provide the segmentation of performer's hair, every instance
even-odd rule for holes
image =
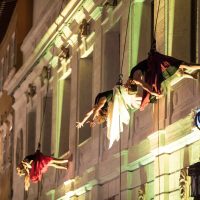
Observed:
[[[101,124],[105,122],[107,118],[107,112],[105,111],[99,110],[99,115],[96,116],[95,119],[98,124]]]
[[[137,85],[135,84],[131,84],[129,88],[128,86],[128,94],[131,95],[135,94],[137,91]]]
[[[17,174],[21,176],[26,174],[26,169],[25,169],[23,164],[21,161],[20,164],[19,163],[16,169],[17,170]]]
[[[100,115],[96,116],[95,121],[98,123],[96,124],[101,124],[105,122],[106,120],[107,119],[103,116]]]

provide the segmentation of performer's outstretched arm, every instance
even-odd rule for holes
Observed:
[[[101,97],[97,105],[95,105],[91,111],[86,114],[84,118],[81,122],[77,122],[77,126],[75,127],[79,128],[83,127],[83,125],[89,118],[93,113],[93,117],[91,121],[88,121],[88,124],[89,122],[91,127],[95,126],[95,122],[94,121],[99,112],[99,110],[103,107],[107,100],[106,97]]]
[[[94,114],[92,120],[90,122],[90,127],[94,127],[95,126],[95,122],[94,122],[96,117],[98,114],[100,110],[105,104],[107,100],[106,97],[101,97],[97,105],[95,105],[94,110]]]
[[[196,70],[200,69],[200,65],[188,64],[189,65],[183,64],[181,64],[179,68],[182,69],[191,69]]]
[[[131,78],[130,76],[127,82],[125,85],[125,87],[129,87],[130,84],[134,84],[134,83],[139,86],[141,87],[148,92],[153,95],[157,97],[160,97],[160,95],[155,92],[152,91],[151,86],[142,79],[142,75],[143,77],[141,70],[136,70]]]
[[[77,126],[75,127],[79,128],[83,127],[84,124],[89,118],[93,113],[95,109],[94,107],[93,109],[86,114],[84,118],[81,122],[77,122]]]
[[[97,105],[95,105],[94,110],[93,121],[97,115],[99,111],[104,105],[106,102],[106,97],[102,97],[102,99],[101,97]]]
[[[159,96],[160,95],[152,91],[151,87],[149,86],[150,85],[145,82],[141,80],[132,80],[133,84],[134,82],[135,84],[140,86],[145,90],[155,96]]]

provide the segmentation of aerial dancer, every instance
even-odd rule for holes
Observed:
[[[123,123],[128,124],[130,118],[128,110],[129,108],[134,110],[138,109],[141,103],[141,97],[137,96],[137,91],[130,91],[133,93],[129,94],[127,89],[123,86],[116,86],[111,90],[104,92],[98,94],[95,99],[95,103],[91,111],[86,114],[84,118],[81,122],[77,122],[77,128],[79,128],[83,127],[84,123],[90,123],[90,127],[94,127],[96,124],[100,124],[104,122],[106,122],[107,126],[107,136],[110,141],[109,149],[111,147],[114,141],[119,139],[119,133],[123,131]],[[92,119],[88,120],[92,115],[93,115]]]
[[[84,118],[81,122],[77,122],[77,128],[82,128],[85,122],[90,124],[90,127],[94,127],[96,124],[100,124],[104,123],[107,119],[108,114],[108,110],[109,104],[111,107],[113,95],[113,90],[109,90],[98,94],[95,99],[95,103],[92,109],[86,114]],[[87,120],[92,116],[93,115],[92,119],[91,120]]]
[[[30,181],[34,182],[32,183],[36,183],[39,181],[41,181],[42,175],[42,174],[46,173],[49,166],[51,166],[57,169],[62,169],[67,170],[69,160],[65,159],[59,159],[49,156],[47,156],[41,153],[39,149],[34,153],[34,154],[26,156],[19,164],[17,167],[17,174],[20,176],[25,176],[24,182],[25,186],[25,190],[27,191],[30,185]],[[60,164],[65,164],[63,163],[67,163],[67,165],[63,166]]]
[[[168,56],[162,54],[158,52],[153,50],[149,54],[148,58],[144,60],[139,63],[132,69],[128,80],[126,84],[126,87],[130,88],[130,85],[135,84],[142,87],[144,91],[143,92],[143,97],[142,102],[140,108],[140,110],[144,110],[145,107],[151,100],[152,95],[157,97],[158,98],[162,97],[161,84],[164,81],[176,73],[179,73],[180,76],[187,78],[194,78],[193,76],[185,72],[185,70],[189,69],[198,70],[200,69],[200,65],[194,64],[189,64],[181,60]]]
[[[79,128],[83,127],[84,123],[89,123],[90,125],[90,127],[94,127],[97,124],[101,124],[105,122],[106,122],[111,110],[112,110],[113,102],[114,90],[111,90],[103,92],[100,93],[96,96],[94,105],[92,109],[86,114],[84,118],[81,122],[77,122],[77,128]],[[128,91],[125,87],[121,86],[120,87],[121,95],[122,95],[124,100],[123,100],[128,107],[134,109],[138,109],[141,102],[141,97],[137,95],[137,90],[133,91],[130,92],[132,93],[128,93]],[[93,116],[91,120],[87,120],[92,116],[93,114]]]

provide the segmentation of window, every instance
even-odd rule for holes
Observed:
[[[129,56],[130,64],[131,68],[137,64],[140,61],[147,57],[153,41],[154,27],[154,1],[135,1],[131,6],[130,20],[129,29],[130,27],[129,43],[130,47]]]
[[[17,138],[16,151],[16,167],[21,161],[22,159],[23,161],[23,131],[24,130],[20,129],[19,134]]]
[[[197,0],[191,0],[191,43],[190,50],[191,62],[196,63],[197,59],[197,32],[198,34],[197,29],[197,7],[198,3],[197,5]]]
[[[69,135],[70,117],[70,99],[71,83],[71,79],[69,76],[67,79],[59,81],[59,104],[60,110],[59,108],[60,116],[60,130],[59,149],[59,156],[63,155],[65,153],[69,150]]]
[[[27,134],[28,134],[27,139],[27,154],[29,155],[34,153],[36,149],[35,148],[35,144],[36,128],[36,110],[33,110],[28,113],[27,126],[28,124],[27,131],[28,129]]]
[[[2,75],[2,86],[3,88],[3,84],[5,80],[4,72],[5,70],[5,59],[4,57],[1,61]]]
[[[104,34],[103,49],[103,72],[102,76],[103,80],[102,81],[103,87],[103,91],[111,90],[116,84],[116,81],[117,83],[120,72],[120,23],[118,22],[113,28]]]
[[[154,29],[155,31],[154,22],[154,0],[151,0],[151,13],[150,11],[151,19],[151,45],[153,43],[154,37]]]
[[[4,60],[2,58],[0,65],[0,91],[2,91],[3,85],[3,64]]]
[[[7,51],[7,56],[8,62],[7,60],[8,66],[8,70],[7,77],[12,67],[11,64],[11,48],[12,47],[8,46]]]
[[[79,66],[78,81],[79,81],[78,86],[79,87],[78,92],[78,104],[79,112],[78,116],[79,120],[76,121],[81,121],[84,117],[86,113],[90,111],[92,107],[92,72],[93,60],[93,56],[92,54],[86,58],[81,58],[79,62]],[[84,124],[86,125],[80,129],[79,130],[79,144],[86,140],[87,139],[91,136],[91,129],[88,124]]]
[[[42,115],[44,114],[44,121],[42,135],[42,152],[46,155],[51,155],[51,144],[52,128],[52,96],[45,96],[43,99],[43,110]],[[46,106],[45,113],[44,113],[44,109],[46,103]],[[42,117],[43,119],[43,116]]]
[[[8,71],[9,65],[8,67],[9,61],[9,47],[7,47],[6,54],[5,55],[5,59],[4,72],[4,79],[5,81],[8,75]]]
[[[10,61],[11,59],[10,63],[11,67],[10,65],[11,68],[15,66],[16,64],[16,55],[17,51],[16,53],[16,47],[15,34],[13,34],[11,43],[10,56]]]

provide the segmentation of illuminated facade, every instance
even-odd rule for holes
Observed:
[[[12,198],[12,183],[13,161],[13,134],[14,126],[13,122],[14,118],[14,111],[11,105],[14,103],[14,99],[12,95],[8,95],[8,89],[10,82],[13,78],[17,70],[21,67],[22,63],[22,53],[20,49],[23,41],[26,35],[29,31],[32,25],[32,19],[29,15],[31,14],[32,10],[32,5],[31,1],[27,2],[26,0],[20,0],[17,2],[17,4],[15,0],[11,1],[0,1],[0,28],[1,32],[0,41],[0,199],[4,199],[6,200]],[[11,15],[11,19],[6,31],[5,27],[10,14]]]
[[[122,70],[124,82],[128,78],[130,70],[136,63],[147,57],[153,38],[154,24],[157,24],[156,29],[157,49],[162,53],[176,57],[189,62],[200,62],[199,50],[200,46],[199,15],[200,3],[196,0],[159,0],[137,0],[131,0],[130,15],[128,24],[129,0],[73,0],[69,1],[61,0],[33,0],[33,25],[24,39],[21,48],[23,56],[23,61],[4,89],[14,97],[13,112],[9,115],[13,124],[12,158],[13,170],[11,187],[13,191],[12,200],[30,199],[87,200],[144,200],[168,200],[189,199],[190,180],[187,174],[187,167],[199,161],[200,151],[200,133],[193,123],[192,110],[200,105],[200,80],[186,79],[175,76],[168,81],[166,89],[166,95],[155,104],[151,104],[143,111],[131,112],[131,124],[126,127],[119,142],[114,143],[112,148],[108,150],[108,141],[106,135],[106,128],[102,126],[97,126],[91,129],[86,125],[78,131],[76,127],[76,122],[81,120],[90,109],[98,92],[112,89],[118,79],[124,54]],[[40,135],[43,118],[44,113],[44,127],[42,133],[41,148],[43,153],[64,159],[69,151],[73,153],[73,160],[70,164],[68,172],[55,170],[50,168],[39,184],[32,184],[28,192],[24,192],[23,178],[18,176],[15,169],[17,164],[27,155],[32,153],[36,150]],[[47,94],[46,66],[50,66],[51,70],[50,87]],[[45,96],[47,95],[46,112],[44,112]],[[129,27],[127,37],[125,40],[127,23]],[[159,10],[157,19],[157,9],[159,4]]]

